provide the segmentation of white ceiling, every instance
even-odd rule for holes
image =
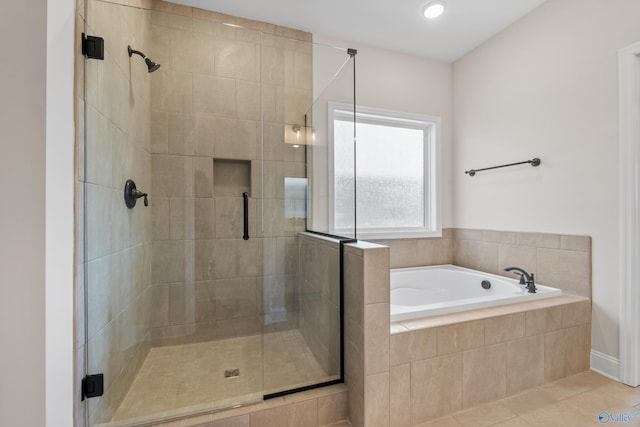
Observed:
[[[537,7],[546,0],[447,0],[447,10],[438,20],[427,20],[421,15],[422,8],[430,0],[172,0],[173,2],[302,30],[332,38],[406,53],[446,62],[453,62]]]

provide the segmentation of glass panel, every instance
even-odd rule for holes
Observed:
[[[321,174],[327,180],[326,108],[328,100],[340,94],[343,101],[353,95],[353,70],[349,73],[345,71],[349,57],[345,51],[281,37],[263,35],[263,137],[264,169],[262,182],[264,274],[262,291],[264,316],[264,367],[265,395],[285,393],[298,388],[322,384],[340,379],[340,290],[339,243],[303,233],[312,221],[307,216],[310,205],[326,213],[328,198],[315,199],[318,190],[314,187]],[[324,122],[314,121],[313,111],[324,109]],[[316,80],[326,72],[325,88],[316,89]],[[318,92],[323,94],[319,102],[311,103]],[[314,155],[317,163],[310,162]]]
[[[318,66],[325,76],[330,76],[326,87],[321,90],[315,99],[314,103],[307,113],[307,167],[309,179],[308,219],[307,226],[309,230],[352,238],[356,236],[355,185],[355,121],[346,114],[341,118],[339,136],[342,137],[339,152],[335,153],[333,140],[335,136],[331,131],[333,118],[330,114],[331,106],[340,105],[353,112],[355,103],[354,84],[354,76],[355,58],[346,56],[344,51],[337,53],[335,48],[320,45],[314,47],[314,60],[326,65]],[[338,211],[335,206],[339,206],[339,218],[340,229],[338,229],[330,212]],[[331,74],[326,71],[327,63],[338,67],[338,72]],[[338,182],[340,191],[334,193],[334,180]],[[334,167],[333,160],[334,156],[339,162],[341,168]]]
[[[105,396],[87,400],[89,426],[109,421],[114,417],[149,352],[149,334],[152,315],[151,238],[151,210],[139,200],[135,209],[127,209],[122,193],[127,179],[135,180],[138,190],[151,192],[151,174],[149,124],[151,101],[149,93],[149,77],[144,62],[133,61],[130,68],[126,46],[130,43],[143,50],[149,48],[151,24],[149,11],[94,0],[86,1],[86,34],[102,36],[105,40],[105,60],[85,59],[85,208],[85,285],[87,317],[87,370],[89,374],[104,373]]]

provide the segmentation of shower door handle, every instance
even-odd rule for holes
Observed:
[[[243,239],[248,241],[249,237],[249,213],[248,200],[249,196],[248,192],[244,192],[242,196],[243,196],[243,212],[244,226],[243,231],[244,229]]]

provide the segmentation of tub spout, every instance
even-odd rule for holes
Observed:
[[[527,288],[529,293],[536,293],[535,280],[534,273],[529,274],[528,272],[521,268],[515,267],[507,267],[503,271],[512,272],[520,276],[520,279],[519,283]]]

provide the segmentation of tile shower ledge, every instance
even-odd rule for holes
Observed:
[[[391,323],[390,328],[391,335],[416,330],[442,326],[506,315],[557,306],[581,302],[590,300],[588,298],[567,294],[560,296],[546,299],[527,302],[467,311],[463,312],[403,321]]]
[[[306,232],[299,232],[298,235],[308,237],[327,244],[332,245],[339,244],[340,240],[332,237],[320,234],[316,234],[312,232],[308,232],[304,231]]]
[[[205,423],[225,420],[250,415],[263,411],[338,394],[345,393],[349,390],[345,384],[338,384],[291,394],[242,406],[223,409],[213,409],[204,405],[196,406],[180,411],[172,411],[133,419],[103,423],[97,427],[186,427],[192,426],[198,427]]]

